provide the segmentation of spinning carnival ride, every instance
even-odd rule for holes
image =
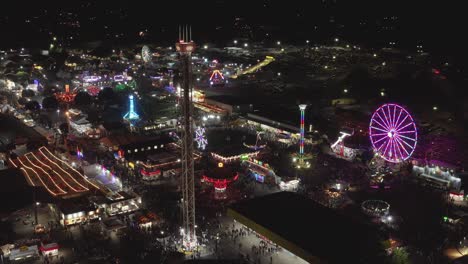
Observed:
[[[141,56],[144,62],[147,63],[151,61],[152,56],[151,51],[149,47],[145,45],[145,46],[142,47]]]
[[[200,126],[198,126],[195,131],[195,140],[197,143],[198,148],[202,150],[205,150],[206,146],[208,142],[206,136],[205,128]]]
[[[414,120],[407,110],[396,104],[384,104],[375,111],[371,119],[369,129],[369,135],[373,148],[377,155],[390,162],[397,163],[404,161],[411,157],[416,147],[417,141],[417,129]]]

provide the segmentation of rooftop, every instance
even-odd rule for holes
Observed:
[[[342,263],[351,259],[359,263],[376,263],[374,257],[378,252],[379,243],[377,230],[363,223],[359,223],[296,193],[286,192],[277,193],[240,202],[233,205],[228,209],[228,215],[291,252],[307,261],[312,262],[323,260],[333,263]]]
[[[83,197],[79,197],[81,198],[74,198],[65,200],[61,200],[59,204],[58,203],[58,207],[62,213],[66,215],[80,212],[84,212],[95,211],[96,207],[90,204],[88,200]]]

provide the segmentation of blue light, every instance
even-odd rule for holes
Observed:
[[[133,95],[130,95],[129,98],[129,112],[126,113],[123,118],[127,120],[136,120],[140,119],[139,115],[134,111],[134,99]]]

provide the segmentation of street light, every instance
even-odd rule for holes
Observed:
[[[248,47],[248,43],[244,43],[244,47]]]
[[[239,42],[236,40],[234,40],[233,43],[236,44]]]
[[[281,42],[279,41],[277,41],[277,45],[281,45]]]

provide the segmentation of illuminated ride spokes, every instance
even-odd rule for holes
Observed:
[[[141,55],[144,62],[147,63],[150,61],[151,61],[152,56],[151,51],[149,47],[145,45],[145,46],[142,47]]]
[[[411,157],[416,147],[417,141],[417,130],[416,125],[412,117],[406,109],[396,104],[384,104],[375,111],[371,119],[369,129],[369,136],[375,152],[384,159],[390,162],[396,163],[404,161]]]
[[[226,82],[226,81],[222,73],[218,70],[214,70],[211,75],[209,79],[210,81],[210,85],[217,84],[222,84]]]
[[[198,148],[202,150],[205,150],[206,146],[208,142],[206,136],[206,132],[204,127],[199,126],[199,127],[196,128],[195,133],[195,140],[197,143]]]

